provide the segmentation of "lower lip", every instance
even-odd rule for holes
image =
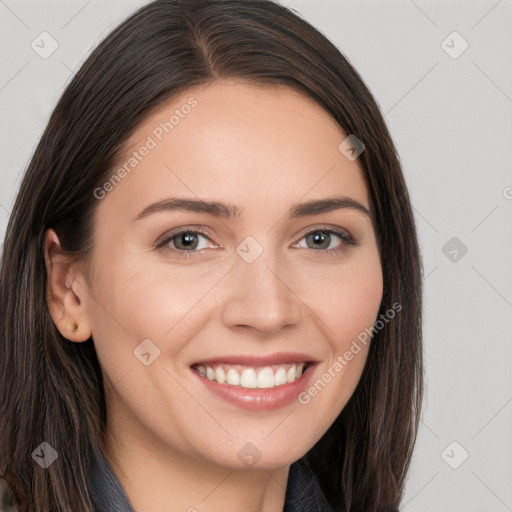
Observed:
[[[252,389],[220,383],[213,381],[201,376],[193,368],[192,371],[207,389],[228,402],[246,410],[257,411],[265,411],[277,409],[288,405],[298,399],[298,395],[305,390],[311,378],[315,364],[311,364],[300,378],[291,383],[284,384],[273,388],[261,389],[256,388]]]

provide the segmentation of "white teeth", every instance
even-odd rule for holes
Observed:
[[[283,368],[279,368],[276,372],[274,378],[274,385],[277,386],[282,385],[287,383],[286,370]]]
[[[246,388],[254,388],[258,387],[257,384],[257,379],[255,370],[251,368],[246,368],[248,369],[243,370],[240,380],[240,385]]]
[[[288,371],[287,374],[287,382],[293,382],[296,378],[296,366],[294,365],[292,365]]]
[[[273,388],[275,381],[274,377],[274,373],[270,367],[264,367],[259,373],[257,377],[257,384],[258,388]]]
[[[240,374],[235,370],[231,368],[232,369],[229,369],[226,375],[226,382],[231,385],[240,385]]]
[[[244,387],[250,389],[258,388],[263,389],[267,389],[293,382],[302,376],[305,363],[299,363],[297,364],[289,364],[277,365],[273,367],[268,366],[258,370],[251,367],[247,367],[239,371],[240,366],[238,364],[236,369],[227,365],[210,366],[200,365],[195,366],[196,370],[201,376],[218,383]]]
[[[218,383],[224,384],[226,380],[226,376],[224,371],[222,367],[218,366],[215,371],[215,379]],[[214,379],[210,379],[210,380],[214,380]]]

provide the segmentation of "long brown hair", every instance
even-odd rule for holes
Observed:
[[[363,374],[353,395],[330,429],[306,455],[333,509],[350,512],[398,510],[418,426],[423,386],[421,326],[422,304],[422,268],[412,211],[397,152],[377,104],[361,77],[337,48],[297,14],[269,0],[156,0],[140,9],[113,31],[92,53],[62,95],[26,171],[8,223],[0,272],[0,470],[21,512],[93,511],[86,484],[93,449],[103,450],[106,414],[102,377],[92,338],[84,343],[70,343],[58,331],[50,316],[46,297],[47,279],[44,258],[44,233],[49,227],[56,230],[63,248],[79,261],[87,261],[93,243],[94,211],[98,203],[93,191],[107,181],[128,137],[145,118],[159,106],[193,86],[225,78],[261,84],[284,84],[308,95],[329,113],[346,134],[355,134],[367,148],[359,157],[369,195],[383,270],[384,289],[379,316],[399,304],[402,310],[385,327],[374,332]],[[58,450],[58,460],[44,470],[30,456],[43,441]]]

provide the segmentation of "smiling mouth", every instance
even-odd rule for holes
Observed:
[[[234,364],[194,364],[192,367],[200,376],[211,381],[230,386],[247,388],[248,389],[269,389],[282,386],[294,382],[302,377],[302,376],[313,363],[309,362],[294,363],[271,365],[257,367]]]

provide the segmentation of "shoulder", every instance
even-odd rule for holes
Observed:
[[[335,512],[328,502],[323,493],[315,474],[305,458],[301,458],[290,466],[285,502],[283,512]]]
[[[89,471],[88,480],[88,489],[95,508],[95,512],[134,512],[128,499],[109,463],[100,453],[94,453]]]

